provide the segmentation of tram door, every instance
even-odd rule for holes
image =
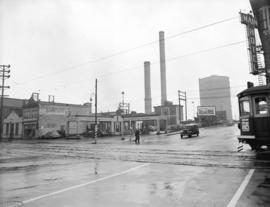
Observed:
[[[269,96],[265,95],[257,95],[252,97],[253,104],[254,118],[254,122],[253,122],[256,135],[257,138],[259,139],[263,138],[261,139],[269,138],[270,136],[270,127],[269,108]]]

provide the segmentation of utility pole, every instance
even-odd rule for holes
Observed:
[[[179,123],[181,126],[181,103],[180,90],[178,90],[178,94],[179,108]]]
[[[187,122],[187,100],[186,91],[184,92],[185,98],[184,97],[185,103],[185,118]]]
[[[178,94],[179,106],[179,115],[180,125],[181,123],[181,100],[185,101],[185,119],[187,122],[187,99],[186,92],[178,90]]]
[[[123,90],[121,94],[122,94],[122,103],[123,111],[121,111],[122,123],[120,128],[121,132],[122,140],[126,139],[124,137],[124,132],[123,134],[124,130],[124,119],[125,109],[124,94],[125,94]]]
[[[97,126],[97,78],[95,81],[95,132],[94,134],[95,142],[94,142],[96,145],[97,141],[97,135],[98,131]]]
[[[5,86],[5,79],[10,78],[10,74],[9,76],[10,70],[9,71],[10,65],[0,65],[0,78],[2,78],[2,83],[0,87],[1,89],[1,100],[0,117],[0,139],[2,139],[3,131],[3,115],[4,99],[4,89],[6,88],[10,88],[9,86]]]

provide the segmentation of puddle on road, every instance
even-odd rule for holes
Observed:
[[[22,207],[23,205],[24,204],[20,201],[0,201],[0,206],[3,207]]]
[[[39,185],[34,185],[30,186],[27,186],[19,188],[15,188],[8,191],[24,190],[34,188],[38,186]]]
[[[45,179],[42,180],[46,181],[55,181],[61,179],[59,178],[49,178]]]

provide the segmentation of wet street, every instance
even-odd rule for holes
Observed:
[[[179,134],[163,135],[150,135],[141,137],[141,143],[137,145],[127,136],[121,141],[121,137],[99,138],[97,144],[93,144],[93,139],[26,140],[6,141],[0,143],[0,206],[25,206],[29,207],[50,206],[68,207],[74,206],[82,207],[91,206],[95,207],[108,206],[116,207],[125,206],[155,206],[160,207],[169,206],[208,207],[215,206],[219,207],[226,206],[230,207],[234,206],[243,207],[270,206],[270,159],[267,151],[256,153],[250,150],[249,146],[244,146],[243,152],[237,152],[238,142],[236,136],[239,132],[236,126],[231,127],[225,127],[201,129],[198,137],[180,139]]]

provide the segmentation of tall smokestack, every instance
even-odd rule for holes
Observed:
[[[161,31],[159,33],[159,38],[160,56],[160,65],[161,83],[161,105],[164,105],[167,100],[167,96],[166,81],[166,71],[165,54],[165,48],[164,33],[165,32]]]
[[[152,107],[151,90],[151,85],[150,68],[150,63],[149,61],[145,61],[144,64],[144,73],[145,89],[145,112],[146,114],[150,114],[152,111]]]

